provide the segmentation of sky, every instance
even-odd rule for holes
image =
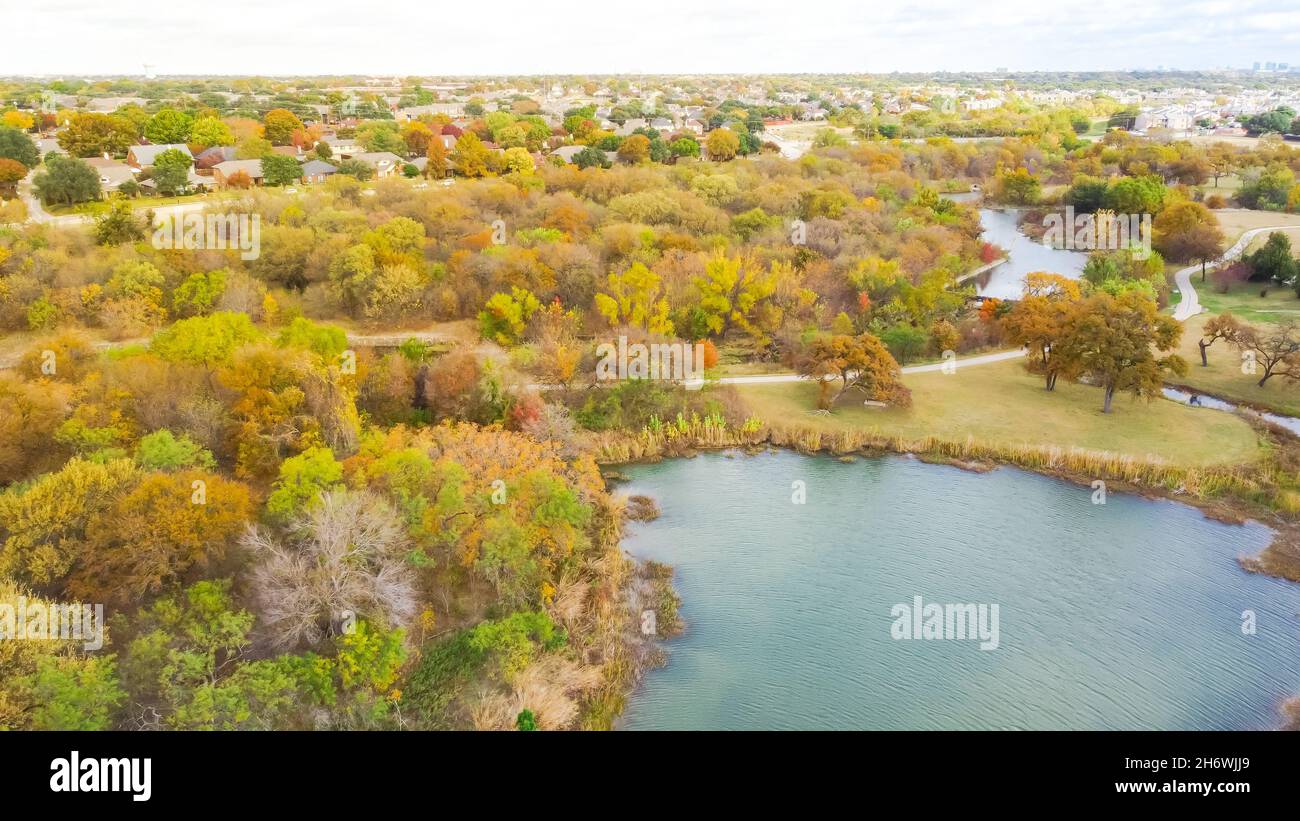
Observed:
[[[8,30],[0,56],[0,75],[146,74],[152,74],[283,75],[385,74],[406,75],[780,73],[1087,70],[1244,68],[1259,60],[1300,64],[1300,3],[1295,0],[1093,0],[1085,3],[1036,0],[858,0],[658,0],[642,3],[583,0],[493,0],[489,2],[391,0],[374,5],[356,0],[224,0],[216,4],[148,4],[101,0],[4,0]]]

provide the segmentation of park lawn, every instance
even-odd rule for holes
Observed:
[[[1111,415],[1101,414],[1102,395],[1098,388],[1062,383],[1052,392],[1045,391],[1037,377],[1024,371],[1022,363],[1015,360],[975,366],[949,374],[938,372],[904,375],[904,382],[912,390],[912,408],[864,408],[856,399],[846,398],[830,416],[815,413],[816,386],[805,382],[734,386],[753,412],[770,424],[801,425],[824,431],[855,429],[908,437],[932,436],[961,442],[970,437],[989,444],[1077,447],[1138,457],[1157,457],[1182,465],[1239,464],[1256,461],[1264,452],[1258,436],[1244,421],[1228,413],[1187,407],[1164,399],[1136,403],[1128,396],[1116,396]]]
[[[1170,381],[1221,397],[1272,410],[1285,415],[1300,416],[1300,384],[1289,383],[1281,377],[1272,377],[1262,389],[1256,384],[1260,374],[1253,375],[1241,373],[1241,361],[1239,352],[1221,340],[1215,342],[1207,352],[1208,366],[1201,366],[1197,340],[1201,338],[1201,328],[1214,315],[1204,313],[1187,319],[1179,353],[1189,363],[1186,377],[1174,377]],[[1287,297],[1285,301],[1293,305],[1296,315],[1300,319],[1300,302],[1290,290],[1280,289]],[[1246,319],[1241,313],[1234,311],[1234,315]],[[1275,320],[1280,316],[1274,313],[1270,318]]]
[[[1233,284],[1226,293],[1220,293],[1214,286],[1212,277],[1203,283],[1200,274],[1193,274],[1192,282],[1202,306],[1210,316],[1228,311],[1241,320],[1252,323],[1275,322],[1285,318],[1300,318],[1300,301],[1293,288],[1274,282],[1246,282]]]

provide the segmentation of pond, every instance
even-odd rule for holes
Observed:
[[[1023,234],[1019,229],[1020,212],[981,208],[979,212],[983,229],[982,239],[1008,251],[1009,259],[976,278],[978,295],[1003,299],[1019,299],[1022,294],[1024,276],[1030,272],[1045,271],[1073,278],[1079,278],[1087,261],[1088,253],[1052,248]]]
[[[665,643],[668,663],[646,675],[619,724],[625,729],[1261,729],[1277,726],[1280,702],[1300,691],[1300,585],[1242,571],[1235,559],[1266,547],[1272,532],[1255,522],[1239,527],[1210,521],[1193,507],[1110,492],[1099,505],[1095,490],[1006,467],[981,474],[894,456],[848,462],[774,451],[756,456],[718,453],[623,468],[632,481],[620,491],[654,496],[664,512],[655,522],[631,526],[624,546],[633,555],[674,565],[686,631]],[[906,638],[915,596],[927,604],[979,606],[990,630],[971,639],[941,622],[940,638]],[[805,503],[796,505],[797,482],[804,482]],[[1254,633],[1242,628],[1250,610]]]

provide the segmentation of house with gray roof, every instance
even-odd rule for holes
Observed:
[[[163,144],[161,145],[137,145],[130,148],[127,155],[127,163],[137,171],[152,167],[158,155],[169,150],[179,150],[193,161],[193,156],[186,144]]]

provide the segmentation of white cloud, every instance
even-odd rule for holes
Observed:
[[[1023,0],[919,0],[882,5],[842,0],[750,0],[728,7],[691,0],[662,0],[648,5],[599,4],[586,0],[501,0],[491,3],[396,2],[374,7],[347,0],[228,0],[212,7],[189,5],[113,6],[102,0],[43,0],[10,10],[13,34],[0,52],[0,74],[139,74],[147,61],[161,74],[453,74],[826,72],[1033,69],[1077,70],[1172,66],[1190,68],[1248,65],[1255,60],[1300,61],[1294,42],[1300,15],[1287,0],[1181,3],[1174,0],[1098,0],[1084,5]]]

